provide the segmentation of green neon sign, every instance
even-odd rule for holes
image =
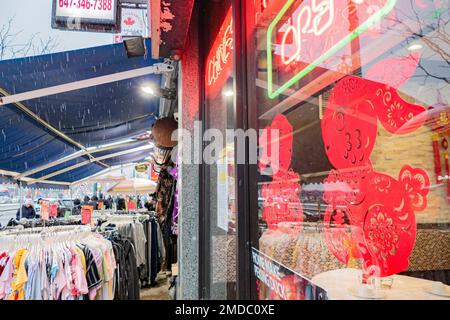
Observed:
[[[397,0],[387,0],[386,5],[373,15],[369,17],[366,21],[355,29],[326,52],[289,80],[284,84],[275,90],[274,91],[273,76],[272,40],[272,35],[275,27],[284,15],[296,0],[288,0],[282,8],[268,28],[267,33],[267,54],[268,76],[268,94],[269,98],[273,99],[277,97],[294,84],[302,79],[316,68],[322,63],[331,57],[340,50],[371,27],[381,20],[391,12],[397,3]]]

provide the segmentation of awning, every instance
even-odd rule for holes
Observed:
[[[161,75],[152,74],[129,79],[20,102],[22,103],[0,106],[0,169],[22,174],[82,151],[87,148],[110,144],[141,135],[152,127],[159,108],[159,98],[143,95],[141,87],[145,85],[161,86]],[[148,57],[128,58],[123,43],[92,48],[26,58],[0,61],[0,91],[5,95],[21,93],[68,83],[147,67],[162,62]],[[78,157],[26,176],[39,179],[68,168],[74,168],[44,180],[53,181],[73,182],[96,173],[112,165],[143,160],[149,153],[148,149],[140,150],[140,146],[148,146],[148,142],[134,141],[132,144],[95,153],[83,153]],[[146,41],[147,48],[150,48],[150,41]],[[128,154],[126,150],[137,151]],[[99,157],[104,159],[96,161]]]
[[[136,178],[132,179],[124,180],[120,181],[112,187],[106,192],[110,193],[132,193],[145,194],[154,192],[156,188],[157,183],[148,179]]]

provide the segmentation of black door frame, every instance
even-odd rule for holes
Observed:
[[[236,299],[257,299],[256,290],[256,281],[252,270],[251,255],[251,247],[258,247],[258,191],[256,182],[258,177],[257,164],[249,165],[249,149],[250,147],[248,137],[245,142],[246,164],[236,164],[237,228],[237,242]],[[249,129],[257,129],[256,97],[253,90],[247,90],[255,86],[254,81],[255,77],[253,68],[249,68],[255,60],[254,55],[246,52],[255,52],[248,41],[251,30],[247,26],[247,17],[246,13],[247,7],[245,0],[232,0],[232,6],[234,26],[234,66],[233,70],[235,98],[235,129],[241,129],[245,131]],[[206,166],[202,163],[200,167],[200,173],[199,177],[200,187],[199,212],[200,216],[199,237],[199,299],[210,299],[210,275],[211,271],[210,258],[210,226],[211,220],[209,212],[209,200],[208,193],[210,180]],[[200,113],[203,126],[202,131],[206,130],[206,103],[204,81],[205,60],[210,46],[206,32],[212,32],[201,15],[212,14],[205,11],[205,0],[195,2],[199,7],[199,37],[201,45],[199,51],[201,76]],[[206,146],[202,142],[202,150]]]

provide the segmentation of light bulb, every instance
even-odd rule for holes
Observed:
[[[227,90],[224,92],[224,96],[226,97],[230,97],[234,95],[234,92],[231,90]]]
[[[153,88],[148,86],[145,86],[141,88],[142,90],[143,91],[148,94],[152,95],[156,94],[155,93]]]
[[[421,49],[424,47],[420,44],[414,44],[408,47],[409,52],[410,51],[416,51]]]

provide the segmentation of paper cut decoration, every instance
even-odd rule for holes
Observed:
[[[278,114],[273,120],[271,124],[264,129],[259,139],[259,145],[263,152],[258,164],[260,170],[262,170],[269,165],[275,175],[282,176],[288,172],[292,157],[293,131],[292,126],[284,115]]]
[[[426,208],[428,191],[430,186],[430,181],[426,172],[421,169],[404,166],[401,171],[398,180],[384,174],[373,172],[361,177],[357,184],[360,189],[358,193],[353,199],[358,199],[358,202],[351,202],[352,198],[346,197],[337,198],[335,190],[333,197],[327,190],[324,196],[329,205],[326,210],[324,221],[325,240],[331,252],[342,262],[348,265],[351,259],[361,259],[364,270],[377,270],[377,276],[386,276],[400,272],[408,268],[408,259],[413,248],[416,234],[415,211],[420,211]],[[337,175],[333,171],[330,175]],[[378,267],[373,269],[372,265]]]
[[[259,139],[259,144],[263,151],[262,156],[258,164],[261,171],[270,165],[273,173],[273,181],[262,186],[262,196],[264,199],[264,206],[262,216],[263,220],[267,222],[269,229],[276,229],[279,222],[299,222],[303,221],[303,210],[299,195],[301,191],[300,175],[289,168],[292,157],[293,129],[287,118],[283,114],[278,114],[269,126],[264,129],[262,134]]]
[[[361,263],[365,275],[388,276],[405,270],[408,266],[408,260],[414,245],[416,234],[415,212],[424,210],[427,205],[427,197],[430,185],[430,180],[425,170],[405,165],[400,171],[398,180],[388,175],[373,171],[370,159],[377,135],[377,118],[391,134],[405,134],[415,131],[425,123],[427,113],[424,107],[408,103],[402,99],[395,88],[407,81],[403,77],[414,72],[414,62],[410,67],[406,66],[403,75],[389,77],[388,69],[378,80],[387,82],[395,87],[353,76],[348,76],[337,83],[330,96],[322,123],[322,130],[326,153],[331,163],[336,169],[330,171],[328,178],[324,182],[324,199],[328,204],[323,222],[326,244],[336,258],[347,265]],[[386,60],[386,68],[396,61]],[[397,68],[390,68],[391,73]],[[370,74],[374,78],[374,70]],[[419,57],[413,56],[413,60]]]
[[[413,132],[422,126],[425,122],[427,118],[427,113],[424,107],[406,102],[401,98],[396,89],[386,86],[376,88],[375,96],[373,100],[376,107],[378,117],[384,128],[391,133],[396,134],[405,134]]]
[[[376,139],[377,129],[377,119],[374,106],[370,96],[371,92],[371,84],[363,79],[354,76],[350,76],[345,78],[336,85],[331,94],[324,115],[322,122],[322,130],[326,153],[330,161],[335,168],[347,168],[362,167],[370,165],[370,154],[372,153]]]
[[[299,175],[291,169],[285,176],[274,176],[273,181],[268,184],[263,185],[262,190],[262,196],[264,199],[264,206],[262,214],[262,219],[267,222],[269,229],[278,229],[278,223],[285,222],[303,222],[303,211],[301,202],[299,196],[298,196],[301,190],[300,179]]]

